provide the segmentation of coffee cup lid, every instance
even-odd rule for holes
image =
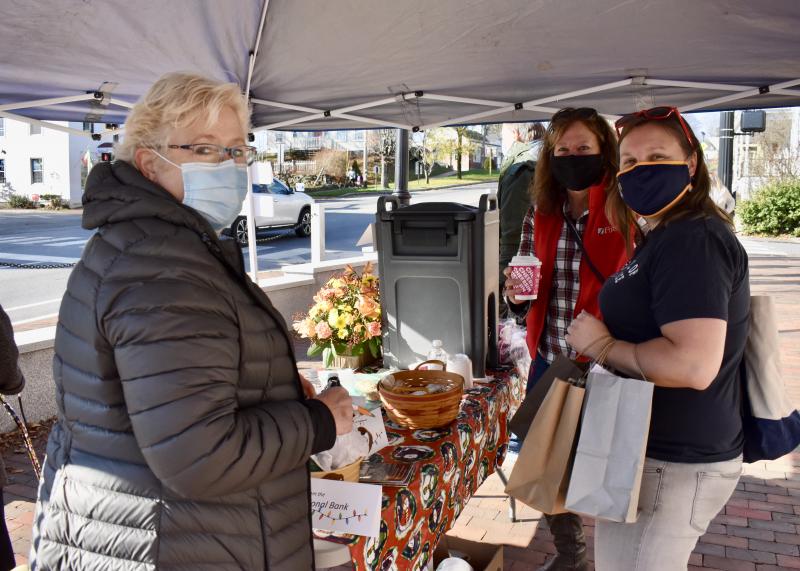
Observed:
[[[516,255],[510,261],[509,265],[538,265],[541,263],[536,256],[530,255]]]

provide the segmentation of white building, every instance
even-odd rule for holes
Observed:
[[[734,144],[734,189],[737,193],[737,198],[749,199],[755,191],[771,182],[784,178],[796,178],[800,176],[800,107],[788,108],[767,110],[765,132],[752,135],[736,136]],[[738,131],[741,114],[737,112],[735,122]]]
[[[27,196],[58,195],[71,207],[80,206],[83,189],[83,178],[86,172],[85,157],[88,150],[92,163],[101,159],[98,150],[99,141],[14,120],[0,117],[0,188],[6,192]],[[54,122],[59,125],[82,129],[86,126],[79,123]]]

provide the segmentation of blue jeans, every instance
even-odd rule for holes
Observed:
[[[536,358],[532,361],[528,377],[526,388],[526,394],[530,392],[533,387],[540,379],[551,364],[543,357],[537,351]]]
[[[532,362],[529,371],[528,380],[526,386],[526,394],[529,393],[535,384],[539,380],[550,365],[537,351],[536,357]],[[521,448],[521,444],[516,435],[517,434],[510,433],[509,450],[514,453],[519,453]]]

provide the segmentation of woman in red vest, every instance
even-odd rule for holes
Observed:
[[[606,200],[616,185],[615,175],[618,169],[616,137],[611,127],[593,108],[564,108],[553,116],[547,131],[538,161],[531,195],[532,203],[523,222],[519,255],[535,255],[541,262],[541,278],[538,298],[530,303],[517,301],[519,280],[508,278],[504,292],[512,311],[518,315],[527,314],[527,341],[533,360],[528,379],[529,390],[557,356],[578,357],[565,340],[568,327],[575,317],[585,311],[599,317],[598,294],[606,278],[621,268],[627,260],[628,250],[623,234],[616,230],[606,215]],[[580,517],[574,514],[546,515],[558,553],[541,571],[588,570],[585,540]]]

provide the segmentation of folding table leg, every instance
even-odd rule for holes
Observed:
[[[515,523],[517,522],[516,509],[516,501],[514,497],[509,496],[510,504],[509,513],[509,517],[512,522]],[[501,480],[504,485],[507,486],[508,480],[502,468],[499,465],[496,469],[498,476]]]

